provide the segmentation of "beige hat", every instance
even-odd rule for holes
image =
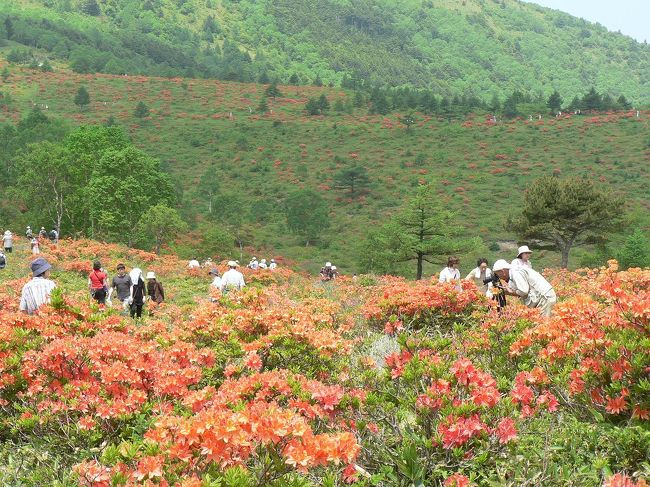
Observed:
[[[504,259],[500,259],[495,262],[492,270],[495,272],[506,269],[511,269],[511,265],[505,260]]]
[[[154,272],[153,271],[149,271],[148,273],[147,271],[146,279],[155,279],[156,277]]]
[[[518,248],[518,252],[517,257],[518,257],[523,253],[532,253],[532,252],[527,245],[523,245]]]
[[[237,267],[238,265],[236,261],[232,261],[232,260],[228,262],[228,266],[231,267]]]

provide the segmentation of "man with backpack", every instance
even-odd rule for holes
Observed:
[[[0,252],[0,270],[4,269],[6,267],[7,263],[7,259],[5,254],[1,251]]]
[[[49,238],[52,243],[57,243],[59,235],[57,230],[55,228],[51,228],[53,229],[49,232]]]

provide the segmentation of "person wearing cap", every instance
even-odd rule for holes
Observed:
[[[40,231],[39,232],[39,238],[47,238],[47,232],[45,228],[46,227],[41,227]]]
[[[269,265],[269,269],[271,270],[275,270],[277,268],[277,264],[275,260],[273,259],[272,258]]]
[[[130,310],[130,314],[131,318],[141,318],[142,314],[142,310],[146,297],[145,281],[144,283],[142,270],[136,267],[132,269],[129,275],[131,282],[130,295],[128,299]]]
[[[331,270],[331,275],[333,280],[337,278],[338,276],[338,271],[336,266],[332,265]]]
[[[27,314],[34,314],[42,304],[49,303],[52,290],[56,287],[56,283],[49,279],[51,266],[44,258],[37,258],[31,263],[32,279],[24,285],[22,290],[19,308],[20,311]]]
[[[532,264],[530,260],[532,253],[528,246],[524,245],[518,248],[518,252],[517,257],[511,263],[512,268],[526,267],[532,269]]]
[[[192,258],[189,262],[188,265],[188,269],[192,270],[193,269],[197,269],[201,267],[201,266],[199,262],[196,258]]]
[[[508,283],[508,287],[504,289],[507,294],[520,297],[524,304],[530,308],[538,308],[543,316],[550,317],[552,312],[552,308],[557,303],[557,298],[554,290],[550,283],[540,274],[532,268],[526,267],[514,267],[505,260],[501,259],[494,263],[493,271],[499,278]]]
[[[25,235],[28,240],[31,240],[33,237],[33,233],[30,225],[26,227]]]
[[[95,261],[93,264],[93,270],[89,275],[88,282],[89,290],[92,297],[96,300],[98,304],[102,305],[106,304],[106,300],[108,288],[108,275],[102,270],[100,261]]]
[[[32,254],[36,255],[40,253],[40,246],[39,241],[37,237],[32,237],[31,240],[31,246]]]
[[[491,289],[492,285],[491,281],[485,284],[485,281],[492,278],[492,272],[489,267],[487,258],[479,258],[477,261],[477,267],[472,270],[465,278],[466,281],[473,281],[480,290],[488,297],[492,297]]]
[[[238,265],[236,261],[229,261],[228,264],[229,270],[224,273],[221,279],[220,289],[222,293],[226,293],[232,290],[240,290],[245,287],[245,283],[244,278],[242,273],[237,270]]]
[[[261,260],[259,264],[259,268],[262,269],[267,269],[268,267],[266,260],[267,259],[261,259]]]
[[[13,235],[11,231],[10,230],[6,230],[2,238],[5,253],[12,253],[13,247]]]
[[[332,269],[332,265],[331,262],[326,262],[324,267],[322,267],[319,274],[322,281],[330,281],[333,277]]]
[[[112,278],[111,283],[111,287],[109,291],[109,300],[115,290],[117,293],[117,297],[122,304],[123,310],[126,314],[129,306],[129,301],[132,284],[130,275],[126,273],[125,264],[121,263],[117,267],[117,275]]]
[[[208,273],[212,278],[213,279],[210,285],[211,291],[215,290],[219,290],[221,289],[221,285],[222,279],[219,270],[216,268],[212,268]]]
[[[164,300],[164,290],[162,284],[157,280],[154,271],[149,271],[146,276],[147,282],[147,293],[150,300],[158,304],[162,303]]]
[[[444,283],[448,282],[455,283],[455,287],[459,290],[462,290],[460,282],[461,276],[460,271],[458,268],[459,262],[459,258],[451,255],[448,259],[447,266],[440,272],[439,279],[439,283]]]
[[[257,270],[259,268],[259,264],[256,257],[254,256],[250,262],[249,261],[248,267],[253,270]]]

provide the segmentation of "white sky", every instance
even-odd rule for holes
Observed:
[[[641,42],[645,40],[650,42],[650,0],[526,0],[532,3],[563,11],[577,17],[581,17],[592,22],[597,22],[613,31],[620,31],[624,34],[632,37]]]

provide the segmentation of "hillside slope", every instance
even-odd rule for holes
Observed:
[[[411,85],[430,88],[442,95],[473,94],[488,100],[495,93],[502,96],[516,89],[547,94],[556,89],[569,99],[592,86],[616,96],[623,93],[635,103],[650,103],[650,46],[567,14],[512,0],[418,1],[368,0],[326,0],[315,2],[304,0],[147,0],[85,0],[77,3],[66,0],[0,0],[0,39],[8,38],[11,45],[37,46],[55,58],[69,60],[79,72],[132,73],[212,77],[250,82],[266,76],[286,81],[295,73],[303,84],[319,77],[326,83],[340,83],[345,77],[391,85]]]
[[[105,122],[111,117],[126,129],[135,143],[164,162],[182,194],[188,222],[211,220],[241,228],[247,245],[287,256],[316,269],[322,259],[334,259],[351,271],[357,266],[354,247],[369,226],[382,221],[424,181],[438,184],[440,197],[447,207],[459,211],[458,223],[470,235],[480,235],[486,244],[514,237],[501,227],[505,215],[516,210],[528,183],[543,174],[582,175],[609,184],[612,189],[624,196],[630,208],[641,208],[646,214],[650,204],[647,193],[650,113],[623,112],[595,115],[492,123],[479,116],[463,122],[450,122],[419,114],[409,131],[400,121],[401,115],[369,116],[364,108],[347,113],[332,109],[327,116],[307,116],[303,107],[308,98],[325,93],[334,107],[339,100],[347,107],[354,94],[329,88],[279,86],[284,96],[268,100],[270,111],[262,116],[256,109],[265,86],[227,82],[104,75],[77,75],[57,72],[41,73],[26,69],[13,69],[2,89],[11,95],[13,101],[0,112],[0,122],[17,122],[34,104],[42,106],[48,117],[65,119],[72,125]],[[298,188],[313,188],[328,202],[331,226],[318,247],[307,247],[288,231],[283,208],[288,194]],[[335,188],[334,177],[343,168],[356,164],[367,167],[371,186],[352,200],[347,190]],[[201,181],[213,180],[218,210],[210,217]],[[71,102],[80,85],[87,86],[92,104],[82,112]],[[146,119],[134,118],[134,109],[141,100],[152,110]],[[547,263],[557,265],[556,255],[546,254]],[[501,254],[486,252],[491,259]]]

